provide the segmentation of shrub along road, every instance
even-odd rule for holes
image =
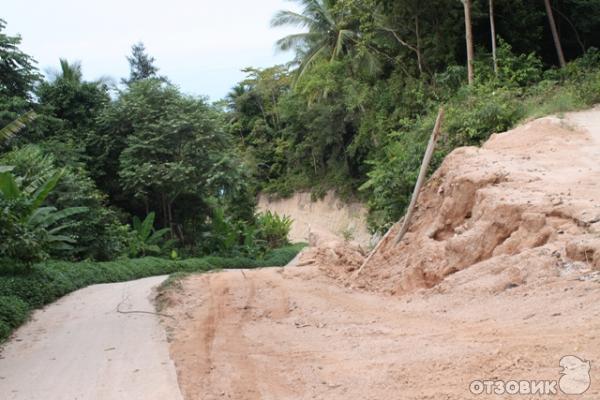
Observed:
[[[23,271],[0,271],[0,342],[7,338],[12,330],[26,321],[31,310],[49,303],[75,290],[94,284],[119,282],[179,272],[200,272],[215,269],[240,268],[250,268],[285,265],[292,260],[304,245],[294,244],[270,251],[262,259],[254,259],[243,257],[213,257],[193,258],[182,260],[171,260],[151,257],[119,260],[110,262],[74,262],[52,261],[35,265],[32,269]]]

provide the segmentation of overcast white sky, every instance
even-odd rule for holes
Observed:
[[[293,54],[276,52],[274,46],[276,39],[298,30],[283,28],[270,28],[269,21],[278,9],[295,9],[295,4],[284,0],[115,0],[34,0],[2,0],[0,18],[6,20],[8,34],[22,34],[22,49],[36,59],[42,72],[52,68],[57,69],[59,57],[74,61],[81,61],[85,79],[92,79],[107,76],[117,79],[128,76],[128,64],[125,56],[129,54],[131,45],[139,41],[144,42],[149,53],[155,58],[161,74],[166,75],[186,93],[197,95],[208,95],[213,101],[221,98],[245,75],[239,71],[246,66],[264,67],[289,61]]]

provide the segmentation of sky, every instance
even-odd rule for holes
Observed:
[[[22,35],[22,50],[36,59],[41,72],[59,69],[59,58],[81,62],[85,80],[111,76],[116,81],[129,75],[129,65],[126,59],[133,44],[142,40],[150,56],[155,57],[160,74],[166,76],[187,94],[207,96],[212,100],[223,98],[235,84],[244,78],[243,67],[266,67],[287,62],[293,58],[293,54],[275,51],[275,43],[278,38],[299,31],[295,28],[271,28],[269,23],[272,16],[280,9],[297,9],[294,3],[283,0],[144,0],[78,0],[3,0],[0,15],[7,23],[6,33]]]

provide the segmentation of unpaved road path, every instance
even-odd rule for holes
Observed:
[[[138,400],[181,400],[174,367],[169,355],[164,329],[160,326],[158,316],[150,314],[122,314],[117,312],[117,305],[121,311],[133,310],[154,311],[152,300],[153,288],[162,282],[166,277],[155,277],[129,282],[91,286],[72,293],[42,310],[35,312],[31,321],[16,332],[16,336],[4,346],[0,354],[0,399],[5,400]]]
[[[230,271],[193,276],[182,281],[181,287],[168,293],[170,305],[165,311],[174,314],[175,320],[165,319],[171,342],[171,352],[177,368],[180,386],[186,400],[243,399],[437,399],[498,398],[491,396],[471,396],[469,390],[470,382],[477,379],[539,379],[559,380],[559,358],[573,354],[592,361],[592,373],[600,374],[595,364],[600,358],[600,282],[559,279],[543,288],[517,287],[493,296],[478,296],[466,293],[447,294],[424,291],[400,298],[351,290],[333,282],[315,267]],[[580,399],[599,399],[600,381],[593,377],[591,389]],[[559,395],[539,398],[564,398]]]

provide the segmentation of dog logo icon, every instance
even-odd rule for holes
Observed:
[[[565,394],[570,395],[579,395],[585,393],[589,388],[591,383],[590,372],[591,366],[589,360],[584,360],[572,355],[561,357],[559,364],[561,368],[560,374],[559,385],[560,390]]]

